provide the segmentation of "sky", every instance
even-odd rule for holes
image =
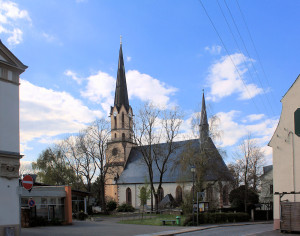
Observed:
[[[190,133],[190,119],[200,108],[202,93],[204,89],[209,115],[217,115],[222,136],[216,142],[219,147],[227,151],[226,163],[233,161],[236,148],[249,133],[265,151],[267,165],[272,163],[271,149],[267,145],[278,123],[281,111],[281,99],[299,74],[300,31],[299,20],[300,1],[295,1],[227,0],[152,0],[102,1],[90,0],[40,1],[34,0],[16,1],[0,0],[0,39],[29,68],[20,76],[20,138],[22,158],[21,163],[27,165],[36,160],[42,151],[56,142],[83,129],[97,118],[108,118],[110,107],[113,103],[121,34],[129,98],[134,113],[141,104],[147,101],[170,108],[178,105],[185,113],[181,133]]]

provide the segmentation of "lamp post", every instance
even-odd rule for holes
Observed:
[[[193,225],[195,225],[194,222],[194,186],[195,178],[194,180],[195,174],[196,169],[195,166],[193,166],[191,167],[192,177],[193,184],[192,188],[193,192],[192,190],[193,200],[192,208],[193,220]]]

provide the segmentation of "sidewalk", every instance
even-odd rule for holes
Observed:
[[[254,222],[236,223],[232,224],[232,223],[216,225],[206,225],[194,227],[191,227],[183,229],[177,230],[167,231],[151,234],[154,236],[173,236],[179,234],[187,233],[192,232],[199,231],[216,228],[223,227],[241,226],[246,225],[265,224],[273,224],[273,221],[266,221],[262,222]],[[281,235],[280,231],[278,231],[274,230],[274,233],[276,234],[269,234],[271,232],[273,232],[273,231],[268,232],[268,234],[257,234],[258,235]],[[284,235],[288,235],[290,234],[286,234]]]

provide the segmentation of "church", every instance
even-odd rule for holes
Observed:
[[[106,175],[105,188],[105,195],[107,199],[113,199],[119,204],[126,203],[136,208],[140,208],[140,200],[139,198],[140,190],[145,184],[148,174],[147,166],[143,161],[143,157],[141,151],[141,147],[134,142],[133,123],[133,110],[129,103],[127,88],[125,71],[122,48],[122,43],[120,43],[117,77],[114,102],[114,106],[111,108],[109,116],[111,120],[111,140],[107,143],[106,157],[108,166],[110,170]],[[200,138],[175,142],[180,146],[177,151],[171,154],[173,162],[168,163],[173,168],[168,168],[163,176],[163,182],[159,194],[159,202],[166,196],[172,196],[177,202],[181,202],[185,194],[193,192],[193,177],[190,169],[183,170],[180,165],[182,159],[187,153],[187,149],[193,148],[198,154],[201,150],[205,150],[208,154],[208,158],[205,165],[204,184],[204,201],[209,202],[211,207],[218,208],[229,207],[229,200],[230,183],[233,178],[212,140],[209,136],[209,127],[207,118],[204,93],[203,92],[200,129]],[[153,180],[155,189],[158,189],[159,179],[159,172],[154,162],[152,166],[153,172]],[[160,143],[159,146],[163,150],[167,143]],[[152,204],[149,198],[147,205]],[[195,175],[200,174],[196,172]]]

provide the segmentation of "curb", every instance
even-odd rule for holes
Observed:
[[[249,225],[262,224],[271,224],[274,222],[259,222],[253,223],[255,222],[249,222],[249,223],[231,224],[216,225],[199,227],[195,227],[187,229],[183,229],[174,231],[167,231],[159,233],[153,234],[150,235],[155,236],[173,236],[179,234],[187,233],[192,232],[199,231],[216,228],[224,227],[241,226]]]

